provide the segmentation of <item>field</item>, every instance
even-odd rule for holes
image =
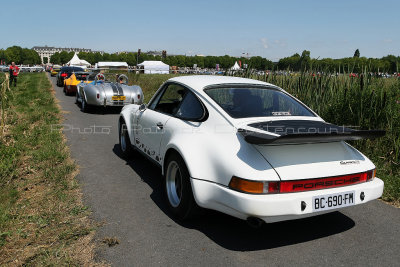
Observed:
[[[6,111],[4,132],[0,139],[0,266],[11,266],[30,265],[37,266],[83,265],[91,263],[93,254],[91,242],[93,225],[89,221],[87,208],[81,204],[80,188],[75,179],[77,169],[74,163],[69,157],[69,151],[65,144],[62,132],[51,127],[60,123],[61,115],[51,89],[51,85],[44,72],[43,73],[20,74],[17,87],[10,87],[11,91],[6,93],[7,99],[2,98]],[[0,74],[0,84],[4,79],[4,74]]]
[[[358,129],[383,129],[387,131],[386,137],[374,140],[365,140],[349,142],[371,159],[377,166],[377,176],[383,179],[385,183],[385,190],[382,199],[399,206],[400,196],[400,79],[392,78],[377,78],[366,74],[359,77],[351,77],[345,74],[337,76],[327,75],[314,75],[306,73],[293,75],[261,75],[244,74],[244,76],[268,82],[279,86],[295,96],[319,114],[322,118],[328,122],[340,125],[361,127]],[[180,75],[143,75],[129,74],[130,84],[136,84],[142,87],[145,97],[145,102],[149,101],[151,97],[161,84],[168,79]]]

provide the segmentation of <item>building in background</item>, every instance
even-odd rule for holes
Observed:
[[[38,53],[41,58],[42,64],[43,62],[43,58],[46,57],[47,57],[49,61],[51,59],[49,58],[57,52],[61,52],[63,51],[70,52],[74,52],[78,54],[80,53],[78,52],[90,52],[94,53],[98,52],[102,54],[105,52],[101,51],[92,51],[91,49],[79,48],[64,48],[52,47],[45,45],[47,46],[34,46],[32,49]]]

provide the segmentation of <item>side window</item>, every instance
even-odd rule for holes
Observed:
[[[155,97],[152,102],[149,103],[148,108],[152,110],[156,109],[155,108],[155,107],[159,101],[160,98],[165,90],[165,88],[161,89]]]
[[[179,108],[176,114],[177,117],[188,120],[196,120],[201,119],[204,114],[204,109],[202,105],[196,96],[192,92],[188,91]]]
[[[177,112],[186,92],[185,88],[179,85],[175,84],[170,84],[163,93],[161,97],[153,110],[158,111],[164,113],[173,115]]]

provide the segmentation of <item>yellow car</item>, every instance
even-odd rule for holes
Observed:
[[[69,78],[64,80],[64,90],[63,90],[66,95],[73,94],[75,94],[77,91],[77,85],[82,82],[85,83],[90,83],[94,80],[93,79],[89,72],[73,72]]]
[[[51,70],[50,72],[52,77],[57,75],[61,68],[62,67],[58,65],[54,65],[51,69]]]

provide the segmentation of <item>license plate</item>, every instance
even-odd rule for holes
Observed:
[[[313,204],[313,210],[314,212],[333,209],[338,208],[344,207],[351,206],[355,204],[355,191],[350,191],[346,192],[332,194],[316,196],[312,198]]]
[[[112,100],[115,101],[117,101],[126,100],[126,96],[112,96]]]

